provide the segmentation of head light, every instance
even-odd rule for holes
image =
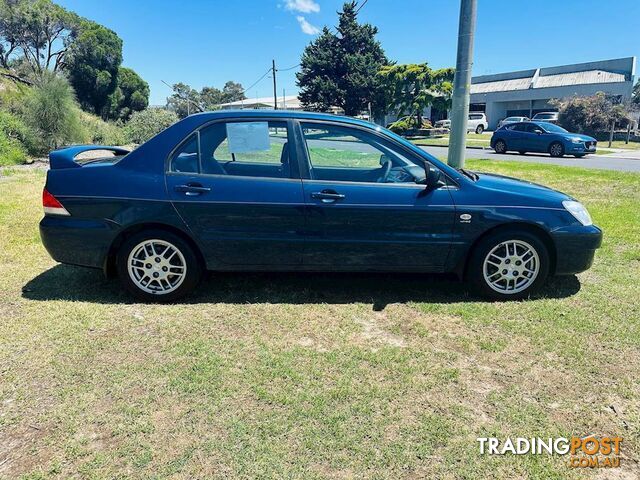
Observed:
[[[571,139],[572,143],[581,143],[583,140],[581,138],[577,137],[572,137]]]
[[[592,225],[592,220],[590,215],[587,210],[580,202],[567,200],[562,202],[564,208],[576,218],[582,225],[587,226]]]

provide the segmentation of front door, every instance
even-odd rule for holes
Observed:
[[[438,271],[445,263],[451,245],[455,212],[450,193],[446,187],[428,192],[423,185],[417,185],[411,172],[418,168],[412,161],[411,153],[376,134],[356,127],[347,127],[329,123],[304,122],[300,124],[306,145],[308,173],[302,183],[308,215],[307,236],[303,263],[305,267],[329,267],[333,269],[380,269],[406,267]]]
[[[259,120],[236,122],[217,122],[203,128],[184,141],[171,157],[166,179],[168,192],[176,208],[201,245],[209,268],[220,268],[238,266],[284,266],[301,264],[305,224],[303,192],[294,149],[289,148],[292,137],[288,122]]]

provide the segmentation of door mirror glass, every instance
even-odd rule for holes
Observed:
[[[425,174],[425,178],[424,183],[427,190],[433,190],[441,187],[445,185],[444,177],[441,171],[433,166],[427,162],[424,162]]]

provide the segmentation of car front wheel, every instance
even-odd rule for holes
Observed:
[[[499,154],[501,154],[506,153],[507,149],[506,143],[502,140],[497,140],[494,146],[494,151]]]
[[[481,241],[472,253],[469,265],[469,279],[483,295],[494,299],[503,300],[521,299],[527,297],[541,286],[547,278],[549,270],[549,254],[543,242],[536,236],[526,231],[508,230],[489,236]]]
[[[564,154],[564,148],[562,144],[558,142],[555,142],[551,144],[549,148],[549,152],[552,157],[562,157]]]
[[[118,252],[116,260],[119,278],[127,291],[140,300],[150,302],[172,302],[191,292],[198,284],[202,275],[202,268],[195,253],[190,245],[179,236],[162,230],[150,230],[138,233],[125,240]]]

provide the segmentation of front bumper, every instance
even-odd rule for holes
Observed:
[[[594,225],[589,226],[570,226],[557,229],[551,232],[552,237],[556,248],[556,262],[555,275],[567,275],[579,273],[590,268],[593,262],[595,251],[601,246],[603,234],[601,229]]]
[[[565,153],[574,153],[581,154],[596,153],[596,146],[597,142],[593,141],[594,142],[582,142],[578,143],[568,142],[565,148]]]
[[[97,268],[102,268],[109,249],[117,233],[114,225],[107,222],[49,215],[45,215],[39,224],[40,235],[44,246],[53,259],[61,263]]]

